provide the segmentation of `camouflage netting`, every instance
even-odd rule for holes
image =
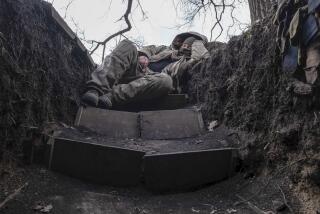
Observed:
[[[279,67],[279,63],[277,55],[277,45],[275,41],[276,30],[270,21],[270,17],[253,26],[249,31],[240,36],[232,38],[228,43],[211,49],[212,56],[206,63],[197,66],[191,71],[193,75],[189,84],[189,94],[193,102],[201,104],[204,117],[207,123],[216,120],[230,127],[243,131],[246,135],[242,143],[244,157],[246,166],[262,170],[266,165],[268,170],[282,175],[287,174],[291,179],[294,187],[298,187],[299,196],[303,205],[319,209],[320,185],[320,119],[319,96],[307,97],[295,97],[290,89],[290,79],[288,74],[283,73]],[[284,167],[285,171],[277,171]],[[303,196],[302,192],[308,192]]]
[[[0,159],[4,150],[9,151],[20,152],[22,147],[21,144],[30,137],[30,133],[35,130],[40,133],[43,125],[49,123],[59,120],[67,123],[71,122],[75,114],[79,100],[79,92],[92,69],[92,65],[85,54],[74,41],[62,29],[54,20],[51,15],[51,9],[48,3],[37,0],[0,0],[0,50],[1,48],[0,57],[0,113],[1,117],[0,122],[0,136],[1,140],[0,151]]]

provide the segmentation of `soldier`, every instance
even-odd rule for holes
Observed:
[[[308,9],[309,15],[307,19],[303,28],[302,38],[305,45],[306,46],[305,51],[306,57],[305,68],[306,82],[312,85],[319,85],[318,73],[320,61],[320,34],[319,30],[320,20],[320,0],[309,0],[308,5]],[[310,21],[312,22],[311,26],[307,25]]]
[[[173,79],[176,79],[184,70],[200,60],[206,58],[210,55],[205,47],[207,41],[206,37],[195,32],[188,32],[177,35],[170,46],[147,46],[138,51],[131,41],[127,40],[123,40],[105,59],[103,63],[91,75],[91,80],[87,82],[87,92],[81,98],[82,104],[85,105],[109,109],[113,106],[121,105],[133,102],[153,99],[167,94],[173,90],[173,86],[178,87],[178,81],[173,85]],[[191,37],[194,39],[187,39]]]
[[[301,95],[311,94],[316,86],[319,86],[319,82],[318,73],[320,61],[320,34],[319,30],[320,20],[320,0],[309,0],[308,5],[299,9],[294,16],[290,24],[289,32],[291,44],[299,47],[299,65],[303,68],[304,74],[304,82],[300,81],[296,81],[294,84],[294,92]]]

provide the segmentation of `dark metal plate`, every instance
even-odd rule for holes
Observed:
[[[145,154],[144,152],[107,146],[103,145],[88,143],[79,141],[75,141],[70,139],[56,138],[51,146],[51,150],[49,166],[50,169],[78,178],[97,183],[106,184],[114,186],[133,186],[139,183],[141,175],[141,166],[143,157]]]
[[[234,159],[237,149],[217,149],[213,150],[170,154],[152,155],[146,155],[144,159],[144,175],[147,188],[153,191],[161,192],[168,191],[185,190],[220,181],[232,175],[234,168]]]
[[[140,136],[138,118],[138,114],[136,113],[115,111],[111,110],[107,110],[95,108],[88,108],[80,107],[78,111],[77,117],[75,123],[76,126],[80,126],[85,127],[95,132],[106,136],[112,138],[117,138],[121,139],[128,138],[137,138]]]
[[[143,101],[143,102],[139,101],[138,103],[134,103],[128,104],[121,106],[117,106],[113,109],[118,110],[133,112],[147,111],[158,110],[172,110],[182,108],[184,108],[187,104],[188,99],[186,94],[169,94],[169,95],[155,99]]]
[[[179,109],[175,110],[151,111],[141,112],[141,138],[146,139],[175,139],[192,137],[200,135],[204,131],[204,127],[201,112],[194,109]]]

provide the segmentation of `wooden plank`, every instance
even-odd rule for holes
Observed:
[[[87,52],[87,49],[83,44],[79,38],[77,38],[76,41],[78,46],[83,52]]]
[[[55,9],[54,7],[51,7],[51,13],[53,18],[56,22],[65,32],[70,38],[74,40],[75,38],[76,40],[76,35],[67,24]]]

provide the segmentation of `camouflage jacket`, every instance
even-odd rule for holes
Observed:
[[[161,71],[168,74],[172,77],[174,86],[175,92],[181,93],[181,88],[180,81],[183,74],[192,68],[193,65],[202,60],[207,59],[210,55],[206,47],[207,43],[207,38],[204,36],[195,32],[186,32],[188,33],[183,33],[176,36],[173,41],[178,37],[182,38],[183,40],[191,36],[195,37],[197,40],[194,41],[191,48],[191,59],[187,58],[177,50],[173,48],[173,44],[170,46],[156,46],[152,45],[142,48],[139,52],[149,57],[150,62],[157,62],[170,57],[174,62],[166,66],[163,70]],[[153,72],[150,70],[149,68],[149,72]]]
[[[167,46],[161,45],[163,46],[148,45],[150,46],[146,46],[139,50],[140,54],[144,54],[145,55],[149,58],[150,62],[156,62],[171,57],[174,61],[179,60],[184,57],[183,56],[183,55],[179,53],[179,50],[173,48],[173,45]],[[188,37],[192,36],[194,37],[203,43],[203,47],[200,48],[203,50],[197,50],[198,53],[202,51],[202,52],[205,51],[204,56],[208,56],[208,51],[206,51],[204,49],[208,42],[206,37],[196,32],[185,32],[187,33],[182,33],[177,35],[174,39],[173,41],[178,37],[182,38],[183,40],[187,38]],[[199,47],[199,46],[200,45],[196,46]]]

